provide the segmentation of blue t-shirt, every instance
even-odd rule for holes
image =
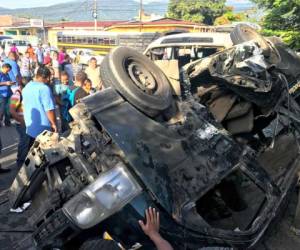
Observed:
[[[0,86],[0,98],[3,97],[10,97],[11,93],[11,91],[10,86]],[[11,81],[10,78],[8,74],[4,74],[3,72],[0,72],[0,80],[1,84],[3,82]]]
[[[12,68],[10,72],[9,71],[9,76],[12,82],[16,82],[17,84],[18,80],[17,82],[17,77],[20,77],[21,76],[20,71],[19,64],[18,66],[17,62],[8,58],[4,60],[4,64],[5,63],[9,64]]]
[[[54,101],[53,96],[49,87],[43,83],[31,81],[25,87],[22,92],[24,109],[24,118],[26,126],[26,132],[30,137],[36,138],[39,134],[45,130],[50,130],[51,126],[46,113],[47,112],[55,109],[55,105]]]
[[[37,56],[37,59],[39,63],[43,64],[44,58],[44,50],[41,48],[37,48],[35,52]]]

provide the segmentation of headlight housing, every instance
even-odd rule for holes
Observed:
[[[142,192],[142,189],[126,168],[122,166],[116,166],[116,167],[102,174],[92,183],[66,203],[63,207],[63,211],[80,229],[86,229],[94,226],[119,210],[139,194]]]

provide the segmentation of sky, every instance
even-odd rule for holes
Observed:
[[[0,0],[0,7],[9,8],[27,8],[43,6],[47,6],[56,4],[61,3],[69,2],[74,0],[29,0]],[[244,3],[245,2],[249,2],[249,0],[228,0],[231,4],[234,2]],[[157,2],[161,2],[161,1],[165,2],[167,0],[142,0],[146,3],[149,2],[153,2],[153,1]],[[137,1],[139,0],[135,0]]]
[[[44,6],[48,6],[60,3],[64,3],[70,1],[75,1],[73,0],[33,0],[0,0],[0,7],[7,8],[27,8]]]

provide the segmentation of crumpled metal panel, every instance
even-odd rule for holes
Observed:
[[[232,91],[246,100],[255,104],[260,107],[267,108],[274,107],[276,104],[284,88],[286,88],[278,78],[278,75],[271,70],[273,66],[263,54],[262,50],[252,41],[246,43],[240,44],[231,48],[215,54],[207,58],[199,60],[185,66],[184,69],[186,73],[192,79],[207,71],[213,79],[217,80],[217,86],[224,87]]]
[[[94,106],[90,102],[86,102],[87,107],[90,111],[118,145],[123,150],[130,165],[154,196],[168,212],[179,218],[181,209],[185,204],[196,200],[209,189],[215,185],[238,165],[242,152],[242,148],[230,139],[228,135],[209,123],[206,119],[201,117],[201,105],[197,108],[190,109],[189,114],[186,114],[191,125],[190,131],[186,135],[181,135],[175,130],[171,130],[141,113],[128,103],[124,102],[118,105],[113,105],[97,113],[92,110]],[[100,92],[92,101],[96,103],[102,99]],[[111,89],[108,91],[115,91]]]
[[[49,165],[53,164],[65,158],[65,151],[58,147],[58,138],[57,134],[47,131],[46,131],[39,135],[33,146],[29,152],[25,162],[18,173],[11,186],[9,192],[9,200],[12,207],[15,208],[24,202],[28,201],[30,192],[27,192],[31,187],[34,182],[34,185],[43,181],[45,177],[45,167]]]

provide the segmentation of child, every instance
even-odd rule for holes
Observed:
[[[12,93],[11,87],[13,84],[9,76],[9,72],[10,72],[12,68],[10,64],[3,63],[5,64],[2,65],[2,69],[0,73],[0,126],[2,125],[2,121],[4,116],[5,116],[5,123],[8,124],[10,123],[8,113],[7,115],[6,109],[8,105],[9,99],[11,97]]]
[[[31,79],[32,75],[32,60],[31,60],[29,52],[25,52],[25,56],[22,57],[21,64],[21,68],[20,70],[22,78],[26,78],[25,82],[26,80],[28,83]]]
[[[54,70],[54,80],[55,84],[59,84],[60,78],[59,66],[58,57],[58,52],[56,51],[53,52],[52,61],[52,66]]]
[[[68,112],[69,107],[67,94],[70,87],[70,83],[68,74],[64,71],[62,71],[60,75],[60,82],[59,84],[55,84],[54,89],[54,94],[56,102],[59,106],[61,121],[61,128],[62,132],[66,131],[69,127],[68,125],[69,121],[69,117]]]
[[[66,54],[65,57],[65,58],[64,62],[62,66],[64,72],[65,71],[68,75],[70,80],[73,80],[74,78],[73,67],[72,65],[70,56]]]
[[[82,87],[85,91],[88,95],[89,94],[93,92],[92,85],[92,83],[90,79],[86,79]]]
[[[48,64],[52,63],[52,58],[51,60],[50,52],[49,52],[44,56],[43,63],[44,65],[48,65]]]

